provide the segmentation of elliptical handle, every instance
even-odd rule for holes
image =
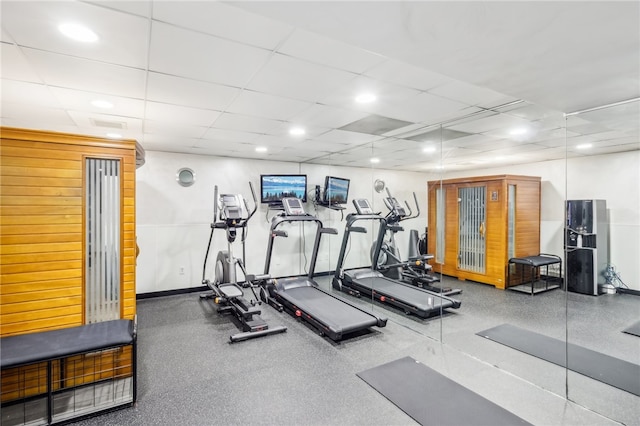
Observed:
[[[253,200],[254,204],[253,209],[250,213],[247,219],[247,221],[253,216],[257,209],[257,200],[255,192],[251,181],[249,181],[249,184],[252,195]],[[246,200],[245,201],[245,205],[247,209],[248,211],[249,209]]]
[[[415,190],[412,194],[413,194],[413,196],[416,208],[416,213],[414,216],[408,215],[411,217],[407,217],[407,219],[411,218],[415,218],[419,216],[420,214],[420,210],[418,202],[416,192],[415,194]],[[407,205],[408,208],[408,204],[405,200],[405,202]]]
[[[404,202],[408,212],[408,215],[401,219],[402,220],[410,219],[414,217],[413,215],[412,217],[413,212],[409,205],[407,201],[405,200]]]
[[[216,184],[214,187],[214,214],[212,223],[216,223],[218,215],[218,187]]]

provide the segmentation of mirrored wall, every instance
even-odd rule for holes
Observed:
[[[640,135],[640,102],[636,100],[608,105],[566,115],[566,142],[567,156],[564,257],[567,288],[567,395],[569,399],[606,416],[628,424],[636,422],[640,415],[638,400],[640,389],[638,328],[640,324],[640,299],[638,295],[640,240],[638,209],[640,202],[638,153],[624,148],[638,146]]]

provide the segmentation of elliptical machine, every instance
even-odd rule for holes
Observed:
[[[201,299],[213,299],[219,313],[233,313],[240,323],[243,331],[230,336],[231,343],[261,336],[283,332],[287,330],[284,326],[269,328],[268,324],[260,317],[261,311],[258,306],[262,303],[257,296],[255,288],[260,286],[271,280],[270,275],[248,275],[244,266],[245,250],[248,222],[257,210],[257,203],[255,193],[251,182],[249,182],[254,204],[253,208],[250,212],[248,204],[241,194],[218,194],[218,186],[214,186],[214,220],[211,226],[211,232],[203,266],[202,283],[210,288],[211,292],[199,295]],[[215,229],[222,229],[226,231],[227,251],[218,251],[215,269],[215,277],[213,281],[206,278],[206,268]],[[233,256],[232,246],[236,239],[238,230],[241,230],[241,239],[243,254],[241,259]],[[249,300],[245,299],[242,287],[250,289],[255,299]],[[237,266],[244,275],[244,282],[241,288],[237,280]]]
[[[389,278],[403,281],[427,290],[448,296],[462,293],[461,289],[444,288],[434,284],[441,280],[431,273],[432,268],[428,261],[434,257],[429,254],[420,254],[418,246],[418,230],[410,230],[408,257],[406,261],[401,260],[401,256],[395,240],[395,234],[404,230],[400,224],[401,221],[416,218],[421,214],[415,191],[413,195],[416,211],[414,215],[407,201],[405,201],[406,210],[391,193],[386,187],[387,194],[383,201],[390,212],[385,216],[386,223],[383,231],[386,238],[382,240],[376,265],[379,271]],[[375,242],[371,249],[372,263],[376,261],[373,257],[376,249]]]

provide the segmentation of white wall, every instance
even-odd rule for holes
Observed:
[[[216,184],[221,192],[240,193],[246,198],[251,199],[248,181],[252,182],[259,197],[259,174],[303,173],[308,177],[309,201],[306,205],[307,211],[318,216],[325,226],[338,229],[339,235],[324,235],[315,272],[331,271],[335,268],[345,225],[339,212],[320,207],[315,208],[311,200],[315,185],[323,186],[326,174],[350,179],[349,200],[355,197],[371,199],[375,210],[386,212],[382,199],[384,195],[373,192],[374,179],[384,179],[397,198],[412,201],[411,191],[416,191],[420,203],[421,217],[407,221],[407,232],[398,235],[398,244],[405,256],[408,243],[408,229],[413,228],[423,231],[426,224],[426,178],[424,174],[409,172],[394,172],[368,169],[229,158],[147,151],[145,165],[137,170],[137,236],[140,249],[137,266],[137,294],[201,286],[203,262],[209,237],[213,211],[213,189]],[[289,238],[276,238],[270,272],[274,277],[305,273],[308,269],[315,230],[313,225],[306,225],[303,233],[299,226],[286,225],[278,228],[288,230]],[[250,221],[246,247],[246,265],[249,273],[263,273],[269,232],[270,220],[276,213],[260,205],[256,214]],[[351,243],[346,265],[350,267],[369,265],[369,248],[375,236],[375,230],[370,225],[367,235],[355,235]],[[215,256],[219,250],[227,250],[224,231],[216,231],[209,257],[207,278],[212,278]],[[192,187],[181,187],[176,181],[176,171],[182,167],[194,169],[196,181]],[[306,258],[299,255],[303,238],[306,244]],[[232,248],[238,256],[241,252],[241,245],[237,242]],[[344,215],[355,210],[348,204]]]
[[[259,192],[259,174],[280,173],[307,173],[310,198],[315,184],[323,186],[326,174],[351,179],[349,198],[369,198],[376,210],[387,213],[382,200],[384,195],[373,192],[373,180],[382,179],[398,199],[412,202],[412,191],[417,193],[421,214],[419,218],[403,222],[404,232],[397,235],[398,246],[404,257],[407,251],[409,228],[425,232],[427,205],[426,182],[438,178],[431,174],[242,159],[238,159],[147,151],[146,165],[137,170],[137,225],[138,243],[141,249],[137,267],[137,293],[143,293],[201,286],[202,266],[209,236],[213,212],[213,188],[216,184],[222,192],[240,193],[250,199],[249,180]],[[640,151],[624,153],[487,169],[461,173],[447,173],[444,178],[501,174],[539,175],[542,179],[541,222],[541,251],[563,255],[564,194],[570,199],[606,199],[610,221],[610,260],[626,284],[640,290]],[[302,234],[298,226],[289,228],[289,238],[276,240],[270,273],[275,276],[299,274],[307,270],[315,229],[308,225]],[[308,201],[307,211],[317,215],[326,227],[336,228],[340,234],[323,238],[316,273],[335,269],[344,227],[338,212],[315,206]],[[256,215],[250,222],[246,248],[249,273],[262,273],[264,266],[269,230],[266,207],[260,205]],[[369,223],[367,235],[353,235],[345,267],[369,266],[369,248],[376,235],[375,228]],[[190,167],[196,172],[196,184],[187,188],[179,186],[174,177],[180,167]],[[216,231],[208,266],[214,265],[217,251],[226,249],[225,233]],[[299,255],[304,234],[307,259]],[[355,210],[349,203],[345,214]],[[240,253],[240,246],[237,242],[233,249]]]

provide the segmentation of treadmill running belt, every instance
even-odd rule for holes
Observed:
[[[355,308],[347,303],[340,300],[313,287],[306,286],[289,289],[280,293],[280,296],[312,315],[314,318],[339,332],[344,333],[360,330],[377,325],[377,318],[372,315]]]
[[[561,366],[578,373],[633,394],[640,396],[640,365],[635,364],[573,344],[549,337],[508,324],[504,324],[478,333],[476,334],[525,353]],[[565,358],[568,354],[568,366]]]
[[[530,424],[517,416],[410,357],[406,357],[357,373],[357,375],[420,424],[425,425],[443,426],[478,425],[526,425]]]
[[[629,334],[634,335],[640,337],[640,321],[638,321],[627,328],[623,330],[623,332]]]

